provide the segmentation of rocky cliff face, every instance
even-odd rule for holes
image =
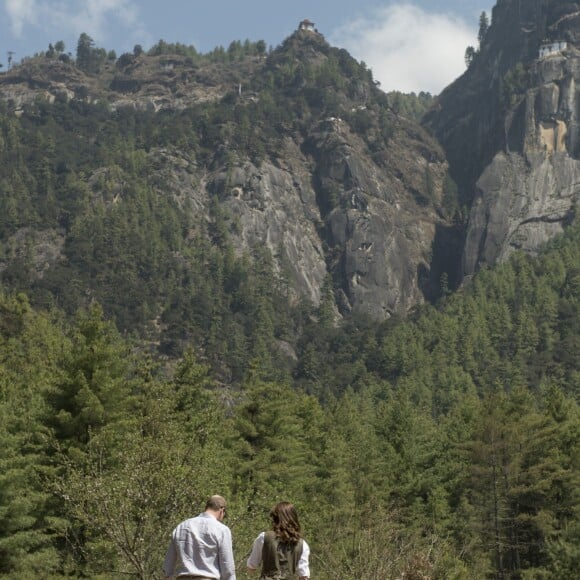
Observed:
[[[462,275],[471,275],[483,264],[493,264],[506,258],[515,248],[533,252],[575,218],[580,198],[579,126],[580,94],[577,88],[580,69],[580,53],[577,47],[580,31],[580,2],[500,0],[494,9],[492,23],[476,57],[468,71],[441,95],[439,107],[426,117],[425,123],[437,136],[447,153],[452,172],[462,191],[464,199],[472,205],[463,253]]]
[[[284,138],[275,154],[258,165],[248,159],[231,164],[217,158],[211,171],[196,175],[192,182],[202,184],[184,189],[184,183],[175,183],[174,195],[187,194],[196,200],[195,206],[207,210],[211,196],[218,196],[222,208],[231,218],[230,238],[241,255],[255,248],[267,248],[274,258],[275,267],[291,279],[291,292],[294,300],[305,297],[318,305],[326,276],[330,276],[334,282],[337,311],[343,314],[354,311],[382,321],[395,313],[403,313],[430,297],[437,282],[431,270],[432,250],[438,224],[446,223],[438,212],[447,167],[441,152],[434,144],[420,151],[403,147],[389,161],[392,167],[380,166],[373,162],[363,140],[341,118],[329,118],[315,123],[304,139]],[[396,132],[402,144],[408,136],[400,126]],[[429,172],[431,182],[427,184],[425,175]]]
[[[139,55],[108,66],[98,76],[82,75],[73,64],[53,60],[27,62],[0,79],[0,95],[19,116],[34,100],[79,99],[90,102],[105,101],[113,112],[124,107],[153,112],[178,110],[211,102],[235,109],[241,119],[247,111],[269,108],[280,116],[272,101],[283,101],[296,111],[296,118],[258,120],[247,114],[254,126],[235,120],[213,128],[219,136],[212,143],[212,151],[201,161],[186,151],[151,150],[149,154],[159,168],[151,182],[161,195],[171,194],[178,200],[188,199],[194,211],[210,220],[210,205],[216,200],[229,219],[229,236],[239,254],[252,254],[257,248],[270,250],[276,269],[290,281],[290,297],[319,303],[323,285],[331,278],[334,290],[337,314],[362,313],[381,321],[396,313],[403,313],[437,294],[446,260],[433,256],[442,232],[450,227],[443,201],[447,169],[445,157],[437,142],[421,127],[391,112],[384,94],[373,84],[371,73],[344,52],[329,46],[321,35],[311,32],[297,32],[266,57],[249,57],[233,64],[193,63],[181,57]],[[261,143],[266,153],[258,156],[238,145],[241,130]]]
[[[404,312],[423,301],[432,290],[431,255],[437,224],[445,221],[437,214],[446,168],[443,157],[435,145],[420,151],[403,147],[390,160],[391,167],[380,166],[373,162],[366,145],[344,120],[335,117],[322,120],[314,124],[304,140],[285,139],[276,156],[257,166],[248,161],[231,168],[221,167],[206,179],[208,190],[222,199],[222,206],[236,219],[237,227],[232,234],[240,253],[257,245],[267,247],[276,258],[278,266],[290,271],[296,296],[306,296],[317,304],[325,277],[329,274],[334,282],[338,310],[343,314],[354,310],[379,320]],[[408,138],[403,127],[396,130],[402,144]],[[431,194],[427,192],[426,172],[431,174]]]

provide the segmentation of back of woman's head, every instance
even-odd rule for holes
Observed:
[[[297,513],[295,507],[290,502],[280,502],[270,510],[270,516],[272,519],[272,528],[278,538],[287,543],[295,543],[299,541],[302,536],[301,529]]]

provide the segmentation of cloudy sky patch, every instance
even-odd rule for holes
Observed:
[[[25,26],[29,24],[36,24],[38,12],[36,0],[5,0],[5,9],[9,18],[12,32],[17,37],[22,36],[22,33]]]
[[[427,91],[435,95],[465,71],[464,55],[466,47],[470,45],[476,46],[475,30],[458,17],[447,14],[429,12],[411,4],[400,4],[377,10],[372,17],[360,18],[336,30],[330,39],[331,43],[345,48],[356,58],[363,61],[372,69],[374,79],[380,81],[383,91],[398,90],[404,92],[414,92]]]
[[[31,33],[31,29],[51,29],[61,36],[53,40],[59,40],[62,36],[73,35],[79,36],[83,32],[88,34],[95,40],[101,42],[106,41],[111,28],[123,28],[131,30],[136,35],[143,32],[143,26],[139,23],[137,6],[133,0],[5,0],[5,9],[10,21],[11,29],[14,36],[19,37]]]

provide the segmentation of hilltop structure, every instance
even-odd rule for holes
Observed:
[[[304,30],[314,32],[316,32],[315,25],[316,24],[308,19],[303,19],[299,24],[298,30]]]

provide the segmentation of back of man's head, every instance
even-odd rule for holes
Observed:
[[[207,510],[215,511],[216,512],[227,507],[225,498],[219,495],[213,495],[207,500],[205,508],[207,512]]]

